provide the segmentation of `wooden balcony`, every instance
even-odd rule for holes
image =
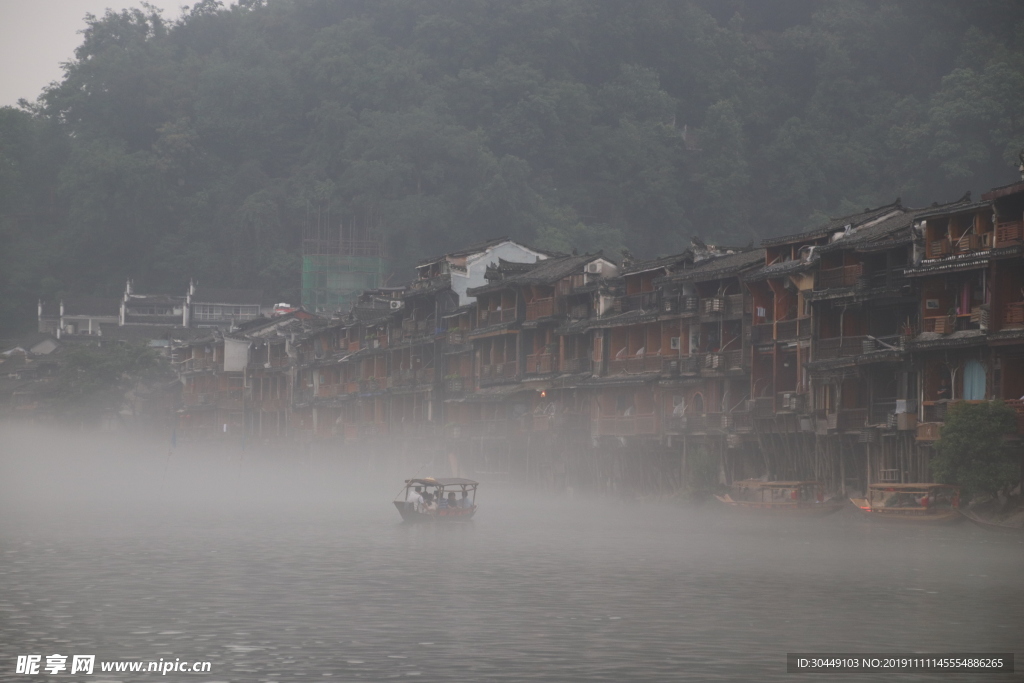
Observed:
[[[796,340],[798,336],[798,325],[799,321],[795,319],[783,320],[775,322],[775,338],[779,341],[787,341]]]
[[[637,310],[655,311],[660,310],[659,291],[650,291],[620,297],[617,302],[618,309],[622,312]]]
[[[923,332],[931,332],[939,334],[949,334],[956,330],[957,320],[955,315],[945,315],[941,316],[927,316],[923,318]]]
[[[516,320],[516,312],[515,307],[501,310],[481,310],[478,314],[478,319],[481,326],[495,325],[505,322],[511,322]]]
[[[926,259],[932,259],[941,258],[950,255],[951,251],[951,245],[949,240],[946,236],[940,239],[928,241],[926,245]]]
[[[525,374],[549,374],[558,370],[558,358],[550,353],[543,353],[541,354],[532,354],[527,356],[526,363]]]
[[[916,436],[916,440],[921,441],[936,441],[939,437],[942,423],[930,422],[922,422],[917,425]]]
[[[574,374],[590,372],[592,371],[592,362],[590,358],[582,357],[577,358],[566,359],[563,364],[562,371],[567,373]]]
[[[756,345],[759,344],[765,344],[773,342],[775,338],[774,322],[766,322],[750,326],[751,338],[751,343]]]
[[[856,285],[861,282],[861,278],[863,274],[863,267],[861,263],[835,268],[819,270],[817,276],[815,284],[815,290],[823,290],[837,288],[851,287]]]
[[[556,313],[555,298],[545,298],[526,303],[526,320],[531,321],[554,316]]]
[[[616,359],[608,361],[608,375],[633,374],[640,374],[650,372],[661,372],[662,368],[662,357],[653,355],[638,357],[633,357],[622,359]]]
[[[841,408],[835,415],[836,430],[840,432],[859,431],[865,427],[868,413],[867,408]]]
[[[481,366],[480,371],[481,384],[488,384],[516,378],[518,370],[518,364],[514,361],[499,363]]]
[[[997,223],[995,230],[994,247],[998,248],[1001,247],[1021,244],[1024,240],[1024,221],[1009,221]]]
[[[661,303],[661,311],[665,313],[692,314],[698,312],[698,298],[695,296],[685,296],[678,295],[674,296],[663,296]]]
[[[1003,327],[1024,327],[1024,302],[1009,303],[1005,306],[1003,320]]]
[[[738,349],[722,352],[708,353],[703,356],[703,369],[722,372],[730,370],[742,370],[745,366],[744,361],[745,357],[742,349]]]
[[[596,421],[596,431],[599,436],[623,436],[652,435],[656,434],[657,419],[654,413],[625,416],[600,416]]]
[[[812,347],[812,360],[817,361],[862,355],[864,351],[864,342],[869,341],[866,336],[851,336],[851,337],[820,339],[815,342]]]
[[[895,413],[898,402],[894,399],[878,400],[871,403],[868,414],[868,424],[877,425],[895,426]]]
[[[375,378],[372,378],[359,381],[359,389],[360,393],[375,393],[381,391],[386,382]]]
[[[764,419],[773,418],[775,414],[774,396],[762,396],[754,399],[752,406],[752,413],[754,418],[759,419]]]
[[[470,384],[469,378],[458,376],[454,377],[447,377],[445,380],[445,389],[448,394],[462,394]]]
[[[334,398],[344,393],[344,384],[338,383],[333,384],[321,384],[318,388],[316,394],[316,398]]]
[[[797,391],[788,391],[784,392],[778,392],[776,398],[776,406],[777,412],[804,413],[806,405],[806,394],[795,392]]]
[[[743,294],[732,294],[705,298],[701,302],[700,310],[702,314],[709,315],[738,316],[743,314],[745,305]]]

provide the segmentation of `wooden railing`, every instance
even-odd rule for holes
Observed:
[[[526,303],[526,320],[536,320],[555,315],[555,300],[552,298],[545,298]]]
[[[751,335],[751,343],[756,344],[765,344],[774,341],[774,322],[767,322],[753,325],[750,327]]]
[[[932,332],[940,334],[948,334],[956,330],[957,321],[955,315],[945,315],[941,316],[927,316],[923,318],[923,332]]]
[[[897,403],[896,398],[885,400],[877,400],[871,403],[869,408],[868,423],[874,425],[888,425],[890,420],[890,416],[895,414]]]
[[[664,313],[677,313],[681,314],[694,313],[698,312],[698,298],[695,296],[687,296],[678,295],[674,296],[666,296],[662,298],[661,309]]]
[[[637,374],[649,372],[661,372],[662,368],[662,357],[659,355],[649,355],[640,357],[633,357],[622,359],[613,359],[608,362],[608,374],[612,375],[623,374]]]
[[[510,322],[516,320],[516,312],[515,307],[499,310],[483,310],[479,311],[479,323],[481,326],[498,324],[504,322]]]
[[[784,341],[795,340],[798,334],[798,320],[792,319],[790,320],[783,320],[775,322],[775,336],[776,340]]]
[[[557,371],[558,367],[558,361],[557,357],[550,353],[543,353],[539,354],[532,354],[527,356],[525,374],[545,374]]]
[[[518,366],[516,361],[507,362],[481,366],[481,380],[492,382],[507,379],[513,379],[517,376]]]
[[[332,398],[344,393],[344,385],[340,383],[336,383],[332,384],[320,384],[316,393],[316,398]]]
[[[926,258],[929,259],[940,258],[949,255],[951,252],[951,246],[947,236],[939,239],[929,241],[926,245]]]
[[[582,357],[577,358],[565,359],[564,364],[563,371],[571,374],[590,372],[592,371],[592,362],[590,358]]]
[[[858,284],[863,273],[863,267],[861,263],[829,269],[823,269],[818,272],[815,287],[816,290],[822,290],[834,288],[850,287]]]
[[[659,291],[650,291],[620,297],[618,304],[620,312],[626,312],[634,310],[659,310]]]
[[[852,336],[840,338],[820,339],[815,342],[812,349],[812,359],[816,361],[862,355],[864,351],[863,341],[867,340],[867,336]]]
[[[1024,302],[1017,302],[1007,304],[1004,311],[1003,326],[1024,326]]]
[[[599,416],[596,421],[596,431],[598,435],[607,436],[619,436],[652,435],[656,433],[656,416],[652,413],[626,416]]]
[[[841,408],[836,415],[836,429],[841,432],[861,430],[865,425],[867,417],[867,408],[851,408],[847,409]]]
[[[994,247],[1001,247],[1021,244],[1024,239],[1024,221],[1009,221],[996,223],[995,234]]]

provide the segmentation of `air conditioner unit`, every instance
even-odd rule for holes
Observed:
[[[595,274],[600,274],[601,270],[601,262],[595,261],[590,263],[586,264],[585,271],[586,273]]]
[[[374,338],[372,344],[373,348],[375,349],[380,347],[380,339],[376,338]]]
[[[680,350],[680,337],[670,337],[670,349],[675,350]]]
[[[393,300],[391,301],[390,302],[390,307],[392,310],[396,310],[401,308],[403,304],[401,301],[397,300]]]

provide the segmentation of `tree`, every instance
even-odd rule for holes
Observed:
[[[961,485],[964,498],[969,499],[978,495],[994,496],[1012,486],[1018,478],[1019,465],[1005,437],[1015,433],[1017,428],[1016,412],[1001,401],[956,404],[950,411],[940,433],[940,438],[935,445],[937,453],[931,460],[931,471],[938,482]]]

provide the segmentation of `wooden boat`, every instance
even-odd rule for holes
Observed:
[[[977,526],[990,531],[1009,534],[1024,534],[1024,526],[1020,526],[983,520],[974,513],[963,509],[958,510],[961,515]]]
[[[829,514],[837,511],[845,506],[845,501],[826,500],[824,494],[824,484],[816,481],[776,481],[744,480],[733,483],[732,492],[715,497],[720,501],[736,508],[764,514],[776,514],[816,516]]]
[[[469,521],[476,512],[475,498],[478,482],[469,479],[457,478],[423,478],[406,480],[405,484],[393,502],[405,522],[429,521],[444,522],[456,522]]]
[[[850,498],[851,502],[860,510],[874,519],[921,524],[952,524],[960,521],[962,517],[959,511],[959,486],[933,483],[877,483],[870,485],[866,498]]]

